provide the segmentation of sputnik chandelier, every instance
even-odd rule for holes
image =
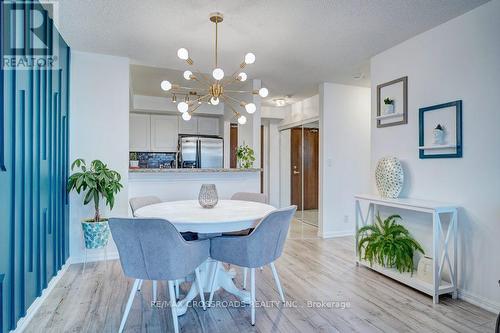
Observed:
[[[247,120],[230,102],[234,102],[246,110],[249,114],[253,114],[256,110],[256,104],[240,100],[229,95],[230,94],[257,94],[262,97],[268,97],[268,89],[263,87],[258,90],[252,91],[229,89],[233,85],[247,80],[247,74],[242,71],[246,66],[255,63],[255,55],[252,53],[247,53],[239,67],[231,76],[226,77],[223,69],[218,66],[218,24],[223,21],[223,17],[222,13],[217,12],[210,14],[210,21],[215,24],[215,64],[211,78],[204,74],[196,68],[193,60],[189,57],[189,53],[187,49],[183,48],[178,49],[177,56],[195,69],[196,75],[190,70],[184,71],[183,76],[187,81],[194,81],[204,86],[194,88],[173,84],[167,80],[161,81],[161,86],[162,90],[171,92],[172,103],[177,103],[177,96],[185,95],[185,99],[177,104],[178,111],[182,113],[182,117],[185,121],[189,121],[192,115],[200,106],[204,102],[214,105],[218,105],[221,100],[228,106],[237,118],[239,124],[245,124]]]

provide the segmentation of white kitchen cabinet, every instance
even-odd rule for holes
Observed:
[[[198,134],[203,135],[220,135],[219,128],[219,118],[209,117],[198,117]]]
[[[198,134],[198,117],[193,116],[189,121],[184,121],[181,117],[177,118],[179,119],[178,125],[179,123],[179,134]]]
[[[178,117],[170,115],[151,115],[151,152],[177,152],[178,136]]]
[[[149,152],[151,149],[151,128],[150,115],[144,114],[130,114],[129,135],[129,145],[130,151],[137,152]]]

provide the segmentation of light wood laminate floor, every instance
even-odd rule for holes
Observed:
[[[179,320],[181,332],[413,332],[494,332],[495,315],[463,301],[443,297],[440,304],[434,306],[431,298],[363,267],[354,265],[352,236],[325,240],[317,239],[289,239],[283,256],[276,263],[288,302],[288,308],[282,305],[256,308],[256,327],[250,326],[250,309],[246,307],[215,307],[204,311],[199,307],[192,307]],[[82,265],[71,265],[27,328],[26,332],[117,332],[125,304],[133,281],[124,277],[119,262],[115,261],[90,263],[82,275]],[[172,327],[169,308],[151,308],[151,283],[144,283],[142,290],[136,297],[124,332],[172,332]],[[257,301],[275,301],[279,299],[270,269],[256,272]],[[238,301],[230,294],[223,291],[216,293],[215,300]],[[167,300],[165,282],[159,285],[159,300]],[[237,284],[241,286],[241,276],[237,275]]]

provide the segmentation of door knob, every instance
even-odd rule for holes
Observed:
[[[295,170],[294,169],[293,174],[298,175],[296,174],[300,174],[300,172],[299,172]]]

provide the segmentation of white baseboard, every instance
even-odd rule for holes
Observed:
[[[496,314],[500,312],[500,303],[487,299],[481,296],[475,295],[463,290],[458,290],[458,297],[463,300],[479,307],[492,312]]]
[[[66,272],[70,264],[69,265],[68,260],[61,268],[57,273],[49,282],[46,288],[43,290],[41,295],[35,299],[26,312],[26,315],[18,320],[16,328],[9,332],[14,333],[20,333],[24,331],[29,323],[45,300],[58,282]]]
[[[335,238],[340,237],[353,236],[354,234],[355,233],[351,230],[347,230],[343,231],[337,231],[323,232],[320,236],[320,237],[325,238]]]
[[[90,252],[90,250],[87,256],[87,262],[104,261],[105,259],[104,254],[100,252],[101,253]],[[84,256],[72,256],[66,261],[70,264],[77,264],[82,263],[86,260]],[[111,251],[107,253],[107,260],[112,260],[119,259],[119,255],[117,251]]]

